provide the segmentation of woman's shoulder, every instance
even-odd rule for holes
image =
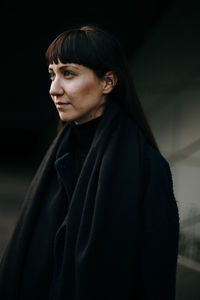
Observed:
[[[179,223],[179,219],[178,202],[174,190],[174,184],[170,165],[166,158],[155,148],[147,143],[145,148],[144,179],[144,208],[146,221],[145,225],[148,230],[154,229],[160,227],[164,228],[169,228],[169,224],[175,224],[174,230],[178,231]]]
[[[144,153],[145,159],[146,164],[148,164],[148,166],[154,167],[169,168],[169,163],[166,157],[157,149],[152,145],[150,143],[146,142],[145,145],[145,149]]]
[[[147,142],[145,146],[144,163],[144,175],[145,181],[147,185],[156,186],[157,186],[158,190],[161,189],[165,189],[165,190],[169,195],[174,197],[174,191],[172,173],[170,165],[166,157],[153,146],[148,143]]]

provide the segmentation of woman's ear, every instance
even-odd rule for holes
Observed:
[[[117,76],[111,71],[107,71],[103,78],[104,85],[103,88],[103,93],[106,94],[110,93],[113,89],[115,86],[117,82]]]

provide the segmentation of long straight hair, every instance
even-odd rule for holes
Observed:
[[[97,77],[103,78],[107,71],[112,71],[117,77],[117,83],[113,89],[108,95],[107,101],[112,101],[116,102],[125,110],[129,117],[135,121],[146,137],[149,143],[159,151],[158,146],[140,102],[137,95],[129,68],[127,59],[122,50],[119,40],[112,34],[102,29],[95,25],[86,25],[78,27],[72,28],[59,34],[51,43],[47,49],[45,56],[47,64],[58,63],[59,61],[62,63],[75,63],[83,65],[93,70]]]

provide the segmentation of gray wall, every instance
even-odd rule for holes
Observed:
[[[151,34],[134,57],[131,63],[135,85],[153,131],[159,145],[161,151],[170,164],[174,183],[174,190],[179,209],[181,228],[179,254],[178,283],[178,288],[177,295],[178,299],[200,299],[200,290],[197,285],[197,281],[200,280],[200,10],[195,1],[192,0],[189,7],[185,1],[178,1],[176,5],[165,14],[160,24]],[[193,278],[191,282],[188,279]]]

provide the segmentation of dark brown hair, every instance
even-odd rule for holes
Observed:
[[[57,36],[49,46],[46,52],[46,58],[47,64],[62,62],[63,63],[75,63],[83,65],[93,70],[98,77],[102,78],[107,71],[111,71],[117,76],[117,84],[109,95],[107,101],[116,101],[138,125],[145,135],[150,144],[154,146],[159,152],[159,149],[140,102],[137,96],[129,68],[128,63],[120,44],[119,40],[112,34],[94,25],[87,25],[69,29]]]

